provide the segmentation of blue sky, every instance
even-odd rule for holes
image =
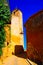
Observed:
[[[22,11],[23,15],[23,25],[24,25],[29,17],[41,10],[43,10],[43,0],[9,0],[9,4],[10,9],[11,13],[13,10],[17,8],[18,9]],[[24,49],[26,49],[26,29],[24,27]],[[8,1],[8,0],[7,0],[7,1]]]

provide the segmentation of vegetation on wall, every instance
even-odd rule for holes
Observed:
[[[1,0],[0,1],[0,57],[2,54],[2,49],[5,45],[4,46],[5,38],[5,33],[4,26],[11,21],[9,20],[10,18],[10,11],[8,5],[6,4]]]

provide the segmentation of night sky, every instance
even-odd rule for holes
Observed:
[[[18,9],[22,11],[23,15],[23,25],[24,25],[29,17],[41,10],[43,10],[43,0],[6,0],[9,1],[9,5],[11,13],[14,9],[18,8],[16,9]],[[26,30],[23,26],[24,30],[24,49],[26,49]]]

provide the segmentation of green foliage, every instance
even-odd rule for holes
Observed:
[[[9,23],[9,21],[10,15],[9,17],[10,14],[9,7],[4,4],[5,3],[0,2],[0,20],[3,21],[4,24]]]
[[[8,6],[4,4],[2,0],[0,0],[0,57],[2,54],[2,47],[6,46],[4,45],[5,37],[5,33],[4,26],[10,22],[10,14],[9,7]]]
[[[2,49],[0,49],[0,57],[2,54]]]

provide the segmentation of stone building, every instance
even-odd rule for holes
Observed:
[[[26,31],[27,39],[27,52],[28,58],[34,60],[35,61],[39,60],[40,62],[40,59],[43,63],[43,10],[41,11],[40,11],[29,18],[24,26],[26,27]]]
[[[24,50],[23,51],[24,44],[23,31],[23,25],[22,12],[21,11],[16,9],[16,10],[13,11],[11,15],[11,21],[8,25],[7,23],[5,27],[4,27],[6,34],[5,46],[6,47],[2,48],[3,52],[3,56],[2,57],[3,59],[7,57],[12,55],[13,54],[18,54],[23,52]]]
[[[23,18],[22,18],[22,12],[20,10],[17,10],[17,9],[12,12],[12,14],[11,14],[11,44],[12,44],[13,52],[17,51],[17,52],[20,52],[20,50],[18,50],[20,44],[20,46],[24,47],[24,38],[23,38]],[[15,47],[18,49],[16,50]],[[16,47],[17,46],[17,47]]]

